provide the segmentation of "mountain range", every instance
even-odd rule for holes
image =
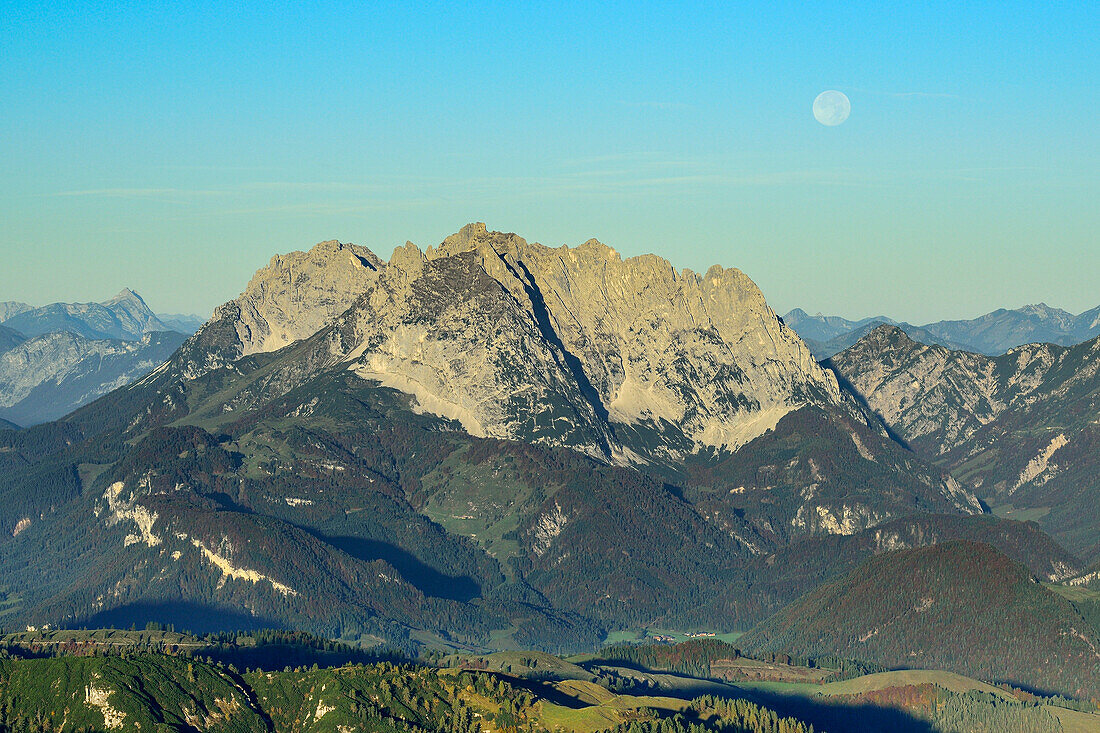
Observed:
[[[1090,560],[1100,556],[1100,478],[1096,447],[1100,436],[1100,337],[1068,348],[1044,343],[1025,345],[995,357],[916,343],[897,327],[881,326],[848,350],[827,362],[893,433],[917,453],[945,468],[964,486],[982,496],[998,514],[1036,521],[1070,550]]]
[[[131,290],[125,289],[115,297],[102,303],[56,303],[37,308],[21,303],[10,301],[0,304],[0,416],[17,425],[31,425],[58,418],[110,391],[140,378],[167,359],[202,322],[195,316],[158,316]]]
[[[549,248],[472,223],[436,247],[399,246],[386,261],[364,247],[331,241],[274,259],[156,369],[55,421],[0,436],[0,625],[97,626],[173,622],[195,631],[278,626],[399,647],[590,649],[613,632],[650,628],[745,630],[774,618],[806,619],[798,604],[856,572],[895,579],[890,562],[923,565],[941,558],[920,548],[958,546],[1003,568],[1004,583],[1026,578],[1059,587],[1085,575],[1096,559],[1087,442],[1098,412],[1091,396],[1095,346],[1027,347],[997,359],[918,345],[897,328],[881,328],[823,366],[742,271],[719,267],[697,274],[651,255],[625,259],[595,239],[576,247]],[[1020,631],[1053,628],[1028,594],[1003,599]],[[1083,689],[1073,678],[1006,668],[1005,677],[1072,695]],[[904,364],[922,358],[920,348],[966,366],[953,377]],[[882,376],[926,384],[892,411]],[[986,454],[992,429],[1012,440],[999,449],[1026,466]],[[1010,636],[982,647],[988,660],[1009,652]],[[1059,619],[1086,629],[1085,611],[1071,605]],[[1001,473],[1031,476],[1020,488],[1000,487]],[[1044,653],[1060,654],[1060,642],[1045,634],[1036,637]],[[946,668],[967,669],[948,649],[934,660]],[[1059,433],[1046,430],[1060,409]]]
[[[853,321],[838,316],[810,315],[797,307],[783,316],[783,321],[800,335],[818,359],[828,358],[848,348],[876,327],[884,324],[898,326],[917,342],[993,356],[1001,354],[1012,348],[1031,343],[1046,343],[1069,346],[1100,336],[1100,306],[1075,316],[1069,312],[1040,303],[1015,309],[1000,309],[973,319],[941,321],[920,326],[894,320],[885,316],[876,316]]]

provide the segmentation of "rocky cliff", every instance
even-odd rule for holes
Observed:
[[[365,248],[333,241],[325,241],[307,251],[274,256],[267,266],[257,271],[240,298],[215,311],[214,319],[229,317],[233,319],[240,345],[239,355],[273,351],[313,334],[349,307],[354,299],[376,280],[381,263],[375,255]]]
[[[343,360],[358,376],[414,396],[420,410],[455,420],[473,435],[566,445],[619,463],[636,460],[640,451],[673,459],[704,448],[734,450],[773,427],[784,415],[806,404],[837,404],[841,398],[835,378],[817,365],[801,340],[776,317],[756,285],[740,271],[715,266],[702,276],[651,255],[626,259],[593,239],[578,247],[550,248],[473,223],[426,252],[409,243],[397,249],[386,264],[365,248],[325,241],[308,252],[277,257],[254,277],[241,297],[218,310],[205,338],[223,343],[219,358],[196,357],[188,372],[193,377],[248,354],[273,351],[338,321],[339,340],[331,345],[330,360]]]

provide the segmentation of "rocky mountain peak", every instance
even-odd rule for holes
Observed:
[[[29,304],[17,301],[0,301],[0,323],[5,321],[24,312],[32,310],[34,306]]]
[[[733,450],[775,426],[784,415],[808,403],[839,403],[841,394],[833,373],[822,370],[797,335],[781,323],[753,281],[737,269],[714,266],[701,276],[652,254],[623,259],[616,250],[593,239],[578,246],[547,247],[473,222],[435,246],[422,250],[410,243],[395,249],[387,264],[364,248],[325,241],[308,252],[277,256],[255,275],[242,296],[219,311],[240,344],[237,355],[276,350],[337,320],[340,336],[327,363],[343,361],[358,375],[414,396],[418,409],[455,420],[474,435],[567,445],[613,461],[630,462],[637,450],[676,457],[704,447]],[[193,375],[224,362],[206,359],[187,371]]]
[[[614,424],[659,431],[675,426],[679,443],[733,449],[774,426],[781,417],[810,399],[840,400],[835,378],[819,368],[799,338],[781,323],[751,279],[738,270],[714,265],[702,277],[688,270],[678,273],[668,260],[651,254],[623,259],[616,250],[594,239],[575,247],[550,248],[510,233],[491,232],[482,224],[474,222],[421,256],[407,245],[390,260],[413,280],[450,269],[474,267],[506,294],[525,330],[513,335],[529,343],[508,345],[507,350],[520,353],[537,341],[548,369],[557,376],[541,375],[535,380],[546,385],[560,379],[575,385],[578,414],[588,436],[605,435],[589,446],[593,452],[628,450],[616,445]],[[426,402],[457,401],[464,407],[450,411],[497,438],[519,435],[497,411],[499,396],[472,401],[464,394],[422,396]],[[410,363],[399,367],[387,356],[387,369],[425,369],[424,358],[409,354]],[[417,385],[446,382],[449,394],[457,384],[453,373],[446,378],[416,379]],[[481,315],[467,313],[460,318],[468,330],[459,339],[482,339],[467,327]],[[511,388],[498,383],[496,395],[507,394]],[[474,353],[488,346],[470,344],[466,353]],[[474,260],[459,266],[460,258],[472,256]],[[381,374],[383,370],[373,368],[363,373]],[[418,341],[418,354],[423,354],[424,341]]]
[[[374,253],[365,247],[330,240],[319,243],[308,251],[274,256],[267,266],[257,271],[240,297],[229,304],[234,312],[235,327],[240,343],[240,355],[273,351],[313,334],[349,307],[355,299],[377,280],[378,272],[385,265]],[[226,313],[224,305],[215,315],[215,320]]]
[[[915,348],[928,348],[927,346],[911,339],[903,329],[897,326],[888,324],[881,324],[870,331],[857,343],[861,343],[865,346],[872,346],[878,348],[908,349]]]
[[[103,303],[103,305],[111,305],[125,302],[129,302],[146,306],[144,299],[135,291],[127,287],[121,290],[117,295]]]

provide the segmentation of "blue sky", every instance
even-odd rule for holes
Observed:
[[[796,306],[852,317],[879,313],[920,323],[1042,301],[1077,312],[1100,304],[1100,121],[1100,13],[1094,3],[712,3],[532,3],[408,5],[315,3],[4,4],[0,7],[0,300],[99,300],[132,286],[157,310],[200,312],[235,296],[270,256],[334,238],[366,245],[384,257],[407,239],[427,247],[473,220],[553,246],[598,238],[626,255],[656,252],[680,267],[737,266],[753,277],[780,313]],[[851,118],[831,129],[813,121],[811,102],[824,89],[839,89],[852,99]]]

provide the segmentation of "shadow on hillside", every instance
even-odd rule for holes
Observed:
[[[515,688],[528,691],[553,704],[570,709],[577,710],[589,707],[591,704],[581,700],[556,688],[552,682],[548,681],[536,680],[518,676],[513,676],[506,673],[494,672],[493,674],[503,677]]]
[[[848,704],[832,703],[805,697],[781,694],[752,689],[747,696],[751,700],[774,710],[784,716],[791,716],[812,724],[816,730],[833,731],[859,731],[863,733],[932,733],[936,730],[931,723],[899,709],[866,704]]]
[[[690,700],[704,694],[730,699],[746,699],[771,709],[786,717],[794,717],[812,724],[816,730],[834,733],[841,731],[858,731],[862,733],[932,733],[936,730],[930,723],[900,709],[869,704],[845,704],[791,694],[785,694],[737,686],[737,682],[697,677],[667,670],[652,669],[629,661],[614,660],[613,666],[664,677],[682,679],[685,686],[681,688],[667,684],[627,693],[648,696],[655,695]],[[592,673],[600,666],[609,666],[607,661],[580,665]],[[708,689],[703,690],[696,687],[697,683],[709,683]]]
[[[248,631],[283,628],[286,625],[270,618],[256,616],[236,610],[189,602],[139,602],[103,611],[79,620],[73,624],[73,628],[87,628],[144,629],[148,623],[172,624],[177,631],[199,634],[220,631]]]
[[[822,367],[834,374],[842,390],[849,393],[869,415],[873,416],[887,433],[891,440],[910,452],[914,452],[908,442],[890,426],[880,413],[873,408],[867,399],[833,364],[830,358],[819,362]]]
[[[381,560],[394,567],[406,581],[413,585],[427,596],[466,603],[481,595],[481,586],[469,576],[455,577],[446,575],[426,564],[404,549],[385,542],[352,536],[330,536],[314,533],[319,539],[362,561],[369,562]]]
[[[408,661],[407,657],[387,649],[371,650],[345,646],[329,650],[319,649],[306,645],[290,643],[266,643],[253,646],[221,645],[213,644],[196,652],[215,661],[233,665],[240,669],[256,669],[270,672],[299,667],[307,668],[315,664],[321,668],[333,668],[353,664],[371,664],[383,661],[398,663]]]

